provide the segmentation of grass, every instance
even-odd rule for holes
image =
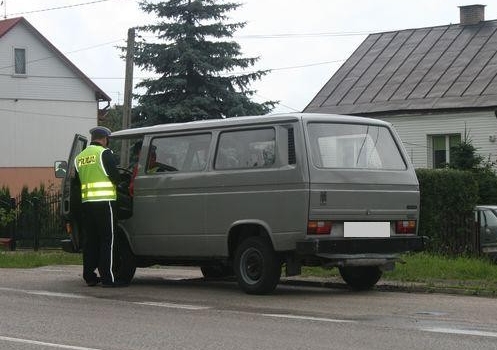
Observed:
[[[490,283],[497,283],[497,265],[488,260],[464,257],[453,258],[429,254],[424,252],[416,254],[402,256],[407,264],[397,264],[395,270],[384,274],[384,279],[414,282],[426,282],[439,280],[480,281],[486,281]]]
[[[38,252],[30,251],[0,251],[0,268],[32,268],[50,265],[82,265],[82,254],[72,254],[57,250],[50,250],[48,251],[36,251]]]
[[[435,284],[441,281],[453,282],[457,281],[490,284],[497,286],[497,265],[485,259],[470,258],[462,257],[453,258],[422,252],[424,253],[408,254],[401,257],[405,264],[397,263],[395,269],[384,273],[382,279],[387,280],[405,282],[417,282],[431,284]],[[307,267],[303,268],[302,275],[307,276],[315,276],[324,278],[339,276],[338,269],[328,269],[317,267]]]

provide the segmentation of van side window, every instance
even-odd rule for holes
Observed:
[[[208,153],[211,140],[211,134],[197,134],[195,135],[188,135],[164,137],[158,137],[153,139],[149,148],[146,170],[147,173],[168,172],[194,172],[204,170],[206,166]]]
[[[224,132],[220,134],[214,165],[215,169],[231,169],[260,168],[271,167],[275,162],[275,130],[272,128],[264,128],[266,129],[246,130]]]
[[[367,169],[390,170],[403,170],[407,169],[406,165],[398,148],[389,130],[385,127],[373,125],[326,123],[309,123],[308,130],[312,151],[312,159],[315,166],[319,168]]]
[[[484,227],[497,227],[497,218],[491,211],[483,210],[485,211],[481,211],[482,215],[481,226]]]

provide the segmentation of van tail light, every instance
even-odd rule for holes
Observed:
[[[416,221],[414,220],[408,220],[404,221],[397,221],[396,224],[396,234],[415,234],[416,232]]]
[[[331,233],[332,225],[332,221],[308,221],[307,230],[307,234],[310,235],[327,235]]]
[[[129,186],[129,194],[132,198],[134,195],[134,181],[137,175],[138,171],[138,165],[135,165],[133,169],[131,178]]]

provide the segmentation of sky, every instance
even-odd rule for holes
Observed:
[[[268,69],[272,71],[258,81],[252,83],[251,88],[257,91],[253,99],[258,102],[269,101],[280,101],[273,112],[278,113],[302,111],[324,85],[367,36],[372,33],[459,23],[459,5],[485,4],[485,20],[497,19],[497,2],[493,0],[472,1],[458,0],[253,0],[233,0],[242,4],[237,10],[227,13],[230,22],[246,22],[246,26],[235,33],[233,39],[240,44],[242,57],[259,57],[258,61],[249,71]],[[125,63],[117,46],[125,46],[128,28],[154,23],[158,20],[152,15],[141,11],[136,0],[3,0],[0,10],[0,16],[10,18],[23,16],[47,39],[112,99],[111,105],[123,104]],[[153,74],[134,66],[134,84]]]

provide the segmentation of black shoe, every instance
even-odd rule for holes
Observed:
[[[99,277],[97,277],[93,280],[87,281],[87,286],[91,287],[95,286],[102,281],[101,280]]]

